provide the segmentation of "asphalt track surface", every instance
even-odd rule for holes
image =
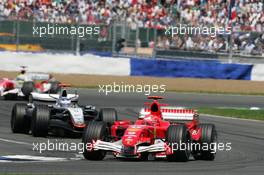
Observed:
[[[35,138],[29,135],[17,134],[12,134],[10,130],[10,116],[12,105],[18,101],[6,101],[0,100],[0,156],[13,155],[25,155],[38,156],[67,158],[63,161],[46,161],[42,162],[36,161],[25,161],[3,162],[0,161],[0,173],[24,173],[47,174],[148,174],[241,174],[263,174],[264,170],[264,122],[260,122],[201,116],[201,122],[211,123],[215,123],[218,133],[218,142],[231,142],[232,151],[218,151],[214,161],[196,161],[191,158],[189,162],[167,162],[166,160],[158,161],[130,161],[118,160],[109,155],[102,161],[88,161],[83,159],[82,156],[75,151],[46,151],[42,153],[33,150],[33,143],[38,143],[50,141],[54,143],[58,142],[77,143],[81,142],[79,138],[59,138],[50,136],[47,138]],[[207,106],[226,107],[259,107],[264,108],[264,97],[256,96],[222,95],[210,94],[166,93],[164,102],[172,105],[192,107]],[[137,112],[146,100],[146,96],[139,94],[110,94],[107,96],[103,94],[99,94],[97,90],[89,90],[81,89],[79,91],[81,104],[91,104],[95,105],[99,108],[104,107],[114,107],[118,110],[119,118],[135,120],[137,116]]]

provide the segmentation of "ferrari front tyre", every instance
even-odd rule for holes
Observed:
[[[201,145],[200,147],[201,149],[197,151],[197,153],[192,156],[197,160],[214,160],[215,158],[216,151],[217,135],[216,129],[214,124],[201,124],[197,127],[200,128],[202,133],[201,132],[201,137],[199,141],[200,145]],[[204,149],[202,148],[206,148],[206,150]]]
[[[35,86],[34,82],[30,81],[26,81],[28,82],[24,82],[22,87],[21,90],[25,97],[28,98],[32,91],[33,93]]]
[[[11,115],[11,129],[13,133],[28,133],[30,129],[30,121],[27,117],[26,119],[26,110],[27,106],[28,105],[19,103],[20,104],[15,104],[13,107]]]
[[[61,89],[60,84],[60,82],[56,81],[51,81],[53,82],[48,82],[51,84],[50,91],[51,94],[55,94],[59,93],[60,89]]]
[[[31,131],[32,129],[32,135],[35,137],[46,137],[48,135],[48,131],[50,116],[50,111],[48,107],[49,106],[43,105],[37,105],[33,113],[31,125],[32,125]]]
[[[91,148],[93,141],[100,140],[105,140],[105,139],[107,136],[107,128],[106,123],[102,122],[101,122],[96,121],[88,123],[88,124],[85,129],[83,135],[82,141],[84,145],[85,149],[84,148],[83,156],[88,160],[103,160],[106,155],[106,151],[100,150],[95,151]],[[90,150],[86,150],[90,148],[92,149]]]
[[[184,125],[170,125],[166,133],[166,141],[170,147],[171,149],[171,154],[169,154],[166,156],[168,161],[178,161],[185,162],[189,160],[190,152],[189,147],[190,135],[188,130],[186,126]]]
[[[108,126],[110,126],[114,124],[114,122],[118,120],[117,117],[117,111],[113,108],[102,108],[99,112],[99,120],[104,122],[107,123]]]

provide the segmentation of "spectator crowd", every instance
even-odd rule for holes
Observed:
[[[232,25],[235,34],[231,41],[234,43],[234,49],[239,50],[241,49],[246,52],[262,52],[264,41],[264,9],[263,0],[236,0],[234,5],[235,13],[235,18],[231,21],[229,17],[230,14],[229,9],[230,0],[0,0],[0,19],[19,19],[23,20],[32,19],[42,22],[67,23],[72,23],[77,22],[81,24],[104,24],[108,25],[115,21],[125,21],[133,30],[137,27],[148,28],[155,28],[162,29],[168,26],[173,26],[181,23],[188,24],[192,26],[208,26],[225,27],[228,25]],[[225,36],[215,37],[197,35],[194,36],[173,36],[175,37],[161,36],[158,37],[158,47],[165,49],[170,47],[179,49],[194,50],[209,50],[213,52],[223,49],[227,49],[227,40]],[[253,37],[244,32],[255,32],[260,34]]]

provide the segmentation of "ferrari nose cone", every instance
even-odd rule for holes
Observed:
[[[129,146],[123,146],[123,148],[121,150],[121,154],[124,156],[132,156],[136,154],[135,151],[135,147]]]
[[[136,137],[130,136],[127,136],[123,137],[122,141],[123,145],[133,147],[135,144],[136,146],[137,141]]]
[[[134,147],[138,142],[142,133],[144,130],[145,126],[133,126],[135,125],[128,127],[124,134],[122,138],[122,144],[126,146],[129,146]]]

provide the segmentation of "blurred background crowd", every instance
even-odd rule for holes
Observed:
[[[225,27],[229,25],[233,26],[234,37],[232,39],[234,50],[241,50],[246,53],[255,54],[262,53],[264,42],[264,9],[263,0],[236,0],[234,6],[235,14],[232,13],[232,20],[229,18],[231,9],[229,9],[230,0],[0,0],[0,18],[17,19],[33,19],[42,22],[69,23],[77,22],[83,24],[104,24],[108,25],[115,21],[125,21],[132,29],[137,27],[162,29],[168,26],[180,24],[187,24],[193,26],[206,26]],[[171,37],[164,35],[158,37],[157,46],[162,49],[172,48],[190,50],[205,50],[213,52],[228,48],[227,37],[223,36],[212,37],[199,35],[189,36],[188,35]]]

